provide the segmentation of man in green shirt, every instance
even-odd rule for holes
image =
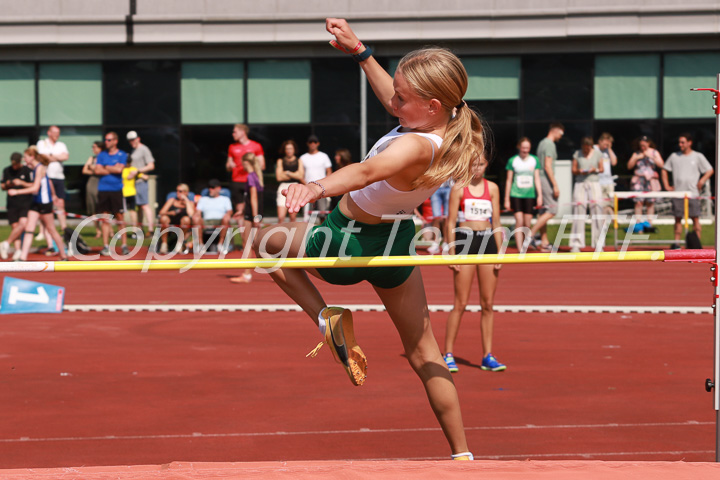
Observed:
[[[558,205],[557,201],[560,195],[560,191],[554,175],[557,158],[557,151],[555,143],[561,139],[564,134],[564,126],[559,123],[554,123],[549,126],[548,136],[539,142],[537,149],[537,156],[541,163],[540,176],[543,197],[542,202],[543,207],[541,213],[531,231],[532,245],[536,246],[534,237],[537,232],[541,232],[541,250],[549,252],[552,249],[547,237],[546,226],[547,222],[557,214],[558,210]]]

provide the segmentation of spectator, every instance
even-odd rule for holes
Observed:
[[[183,238],[178,238],[174,249],[175,254],[183,251],[183,244],[186,240],[192,247],[192,239],[190,235],[191,221],[195,213],[195,204],[189,197],[189,187],[185,184],[179,184],[176,188],[176,196],[169,198],[159,212],[160,220],[160,225],[162,230],[161,245],[159,253],[164,254],[168,254],[167,230],[171,225],[180,227],[183,233]]]
[[[97,213],[98,193],[98,185],[100,177],[94,174],[94,170],[97,160],[97,156],[103,149],[103,142],[97,141],[91,144],[92,154],[88,159],[82,169],[82,173],[89,176],[86,186],[86,203],[87,213],[89,216],[93,216]],[[96,221],[95,220],[96,232],[95,238],[101,238],[101,229],[100,222]]]
[[[540,176],[541,164],[537,157],[531,154],[531,141],[526,137],[522,137],[517,145],[518,154],[509,159],[506,166],[507,174],[504,206],[506,210],[513,210],[516,222],[515,237],[518,250],[523,253],[527,247],[524,243],[532,241],[532,236],[526,239],[525,235],[531,232],[531,222],[535,211],[535,207],[539,208],[543,206],[543,197]]]
[[[24,160],[33,173],[33,182],[29,187],[8,190],[8,196],[18,196],[32,193],[33,199],[28,214],[19,261],[27,261],[36,225],[38,221],[43,223],[49,236],[58,247],[61,260],[67,260],[63,239],[54,227],[53,205],[54,187],[47,176],[46,171],[50,161],[47,156],[39,154],[36,146],[32,146],[25,150]]]
[[[12,164],[4,169],[2,177],[1,188],[8,192],[7,207],[7,214],[8,222],[11,227],[11,232],[8,238],[4,241],[0,243],[0,257],[4,260],[8,258],[10,245],[13,244],[15,249],[13,260],[19,259],[21,252],[21,236],[25,230],[29,208],[32,205],[33,197],[31,193],[13,196],[9,195],[9,191],[17,189],[27,188],[33,186],[32,177],[32,170],[27,166],[23,164],[23,155],[17,152],[13,152],[10,158]]]
[[[235,124],[233,131],[233,137],[236,142],[229,146],[226,167],[227,171],[232,172],[232,186],[231,190],[232,202],[235,208],[235,212],[239,225],[245,209],[245,204],[247,192],[247,179],[248,173],[243,169],[242,159],[245,154],[249,152],[254,153],[259,160],[261,166],[261,170],[264,170],[265,164],[264,152],[260,144],[248,138],[249,130],[248,126],[244,124]]]
[[[603,171],[597,175],[601,190],[601,202],[604,214],[611,215],[614,213],[614,178],[612,175],[612,167],[617,166],[617,157],[612,148],[614,140],[611,134],[605,132],[600,135],[597,145],[593,146],[603,155]]]
[[[423,231],[422,240],[426,242],[433,242],[433,232],[425,229],[431,226],[433,221],[431,201],[428,197],[421,205],[415,208],[413,213],[418,220],[421,224],[421,228],[425,231]],[[416,220],[416,225],[418,223]]]
[[[135,185],[136,190],[135,203],[140,209],[140,225],[142,225],[143,219],[146,219],[148,226],[148,232],[152,233],[154,229],[152,211],[149,204],[149,190],[147,180],[147,174],[155,169],[155,160],[150,150],[145,144],[141,143],[141,139],[135,131],[131,131],[127,133],[126,137],[133,149],[130,155],[133,167],[137,168],[139,174],[136,178]]]
[[[555,167],[558,156],[555,144],[561,139],[564,134],[564,126],[559,123],[554,123],[549,126],[549,130],[547,136],[539,142],[537,149],[537,156],[541,162],[540,175],[542,190],[542,203],[543,207],[539,212],[540,216],[531,230],[531,244],[536,247],[535,236],[538,232],[541,234],[540,245],[541,251],[550,252],[551,248],[547,234],[546,228],[547,222],[557,214],[558,210],[558,205],[557,201],[560,195],[560,190],[555,175]]]
[[[712,166],[703,154],[692,149],[693,143],[692,134],[684,133],[679,136],[678,143],[680,151],[672,153],[665,163],[661,173],[663,186],[668,191],[685,191],[690,192],[688,203],[688,216],[693,220],[693,229],[699,240],[701,236],[701,225],[699,220],[701,209],[699,195],[705,184],[714,173]],[[682,233],[682,220],[685,214],[684,199],[672,199],[673,213],[675,218],[674,235],[675,242],[672,248],[678,248]],[[673,186],[669,184],[668,172],[672,172]]]
[[[336,150],[334,158],[336,165],[336,170],[338,170],[353,163],[351,154],[349,150],[345,148],[341,148]]]
[[[602,193],[597,174],[604,172],[604,164],[602,155],[599,150],[594,148],[592,137],[584,137],[581,141],[581,149],[574,153],[572,163],[572,170],[575,180],[573,192],[574,216],[572,227],[572,235],[570,239],[571,252],[578,253],[585,245],[585,216],[589,208],[591,216],[591,232],[592,246],[595,247],[600,242],[604,245],[604,239],[600,240],[603,225],[602,216]]]
[[[661,187],[658,170],[663,168],[664,162],[660,154],[656,149],[654,144],[647,136],[643,136],[638,141],[638,150],[633,154],[628,162],[627,167],[630,170],[634,170],[634,174],[631,180],[631,190],[637,192],[654,192],[661,191]],[[656,229],[652,225],[651,221],[654,214],[654,207],[655,199],[651,198],[639,198],[635,200],[635,210],[636,224],[641,223],[645,233],[654,233]],[[639,222],[642,218],[643,204],[645,204],[647,211],[647,219],[643,222]]]
[[[307,140],[307,144],[308,152],[299,157],[304,167],[304,183],[321,180],[332,173],[332,164],[330,158],[324,153],[319,151],[320,142],[316,135],[310,135]],[[303,209],[305,222],[309,221],[311,210],[324,212],[320,215],[324,218],[324,213],[329,209],[329,198],[320,198],[316,202],[307,204]]]
[[[468,187],[454,187],[451,192],[448,224],[453,227],[459,219],[459,228],[448,228],[449,253],[453,255],[457,253],[471,255],[497,254],[502,247],[503,240],[500,225],[500,195],[499,188],[496,184],[485,179],[485,173],[488,163],[484,157],[472,164],[473,177]],[[458,368],[453,355],[454,345],[459,329],[461,320],[467,306],[474,274],[478,279],[482,310],[481,315],[481,325],[483,357],[480,369],[496,372],[505,370],[506,366],[498,362],[492,353],[492,344],[494,321],[494,300],[501,264],[495,265],[450,265],[453,272],[455,297],[453,309],[449,315],[446,330],[444,359],[451,372],[457,372]]]
[[[436,239],[428,249],[428,253],[433,254],[439,253],[442,247],[443,251],[447,248],[447,243],[445,240],[447,237],[446,226],[448,226],[445,220],[448,214],[450,190],[453,185],[453,180],[447,180],[436,190],[430,198],[431,202],[432,214],[433,220],[432,225],[440,231],[442,236],[442,245],[440,239]]]
[[[47,138],[38,141],[37,145],[38,153],[46,156],[50,162],[47,169],[47,176],[53,184],[56,196],[54,203],[61,229],[63,232],[67,226],[65,204],[66,195],[64,170],[62,162],[66,161],[69,157],[69,153],[65,144],[59,140],[60,134],[60,128],[54,125],[48,128],[47,133]]]
[[[264,184],[259,162],[256,156],[251,153],[246,153],[243,158],[243,165],[248,174],[248,197],[244,214],[244,228],[242,233],[243,241],[243,248],[249,248],[252,253],[248,240],[251,229],[260,229],[263,209],[263,194]],[[246,269],[242,276],[230,278],[230,281],[234,283],[247,283],[251,281],[252,277],[250,269]]]
[[[140,175],[138,169],[133,164],[133,157],[129,155],[128,162],[122,170],[123,190],[123,206],[124,212],[130,217],[130,225],[135,228],[138,224],[138,217],[136,209],[137,180]]]
[[[113,215],[120,228],[122,241],[122,255],[129,254],[126,235],[124,231],[123,198],[123,189],[122,172],[127,162],[127,153],[117,148],[118,138],[116,133],[111,131],[106,134],[104,138],[106,149],[98,154],[94,173],[100,177],[98,184],[98,203],[97,208],[100,213]],[[109,242],[112,231],[112,225],[110,220],[104,219],[102,223],[103,250],[99,253],[104,256],[110,256]]]
[[[285,205],[285,197],[281,192],[294,183],[304,183],[304,167],[297,157],[298,149],[297,143],[293,140],[285,140],[278,151],[282,157],[277,159],[275,173],[276,179],[279,183],[276,196],[276,200],[278,223],[283,223],[287,214],[287,209]],[[290,222],[295,222],[297,214],[292,212],[289,216]]]
[[[219,250],[221,254],[227,254],[228,252],[225,248],[225,240],[227,232],[233,212],[233,206],[229,198],[221,194],[222,187],[220,182],[216,179],[211,179],[208,184],[208,196],[202,196],[199,200],[192,219],[195,226],[198,227],[200,232],[204,231],[206,225],[221,226],[218,238]]]

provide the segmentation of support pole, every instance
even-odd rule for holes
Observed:
[[[715,188],[715,258],[712,270],[712,280],[714,288],[713,310],[715,323],[714,332],[715,336],[714,341],[714,375],[712,383],[706,382],[706,388],[709,392],[714,390],[714,405],[716,412],[716,462],[720,462],[720,394],[719,390],[720,382],[720,288],[718,280],[718,266],[720,263],[720,255],[717,251],[720,237],[720,209],[718,209],[718,201],[720,198],[720,181],[718,181],[718,164],[720,160],[720,74],[717,74],[716,89],[706,88],[694,88],[693,91],[709,91],[714,92],[714,97],[715,102],[713,108],[716,118],[716,143],[714,167],[716,177]]]

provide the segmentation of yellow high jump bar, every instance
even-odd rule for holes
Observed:
[[[704,249],[702,250],[678,250],[656,251],[554,253],[475,255],[462,255],[363,257],[290,258],[280,259],[263,258],[241,259],[202,259],[156,260],[93,261],[24,262],[0,262],[0,272],[7,273],[86,272],[119,271],[245,269],[252,268],[270,269],[275,268],[329,268],[450,265],[585,263],[608,262],[665,262],[676,261],[699,262],[715,262],[715,250]]]

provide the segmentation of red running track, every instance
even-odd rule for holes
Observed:
[[[162,464],[174,461],[213,462],[398,459],[444,459],[450,454],[420,385],[404,359],[397,334],[384,313],[357,313],[357,337],[369,359],[369,379],[363,387],[353,387],[326,350],[313,360],[303,357],[321,338],[308,319],[301,313],[65,313],[58,315],[2,315],[0,353],[3,387],[0,391],[0,468]],[[713,374],[713,320],[711,315],[523,314],[497,313],[494,352],[509,368],[504,374],[480,371],[478,314],[467,314],[455,352],[461,367],[456,377],[470,446],[479,459],[525,460],[713,461],[715,428],[712,396],[703,390],[703,380]],[[708,266],[686,264],[507,266],[502,271],[496,304],[564,304],[709,306],[712,295]],[[267,277],[257,275],[249,286],[227,283],[228,272],[199,271],[179,274],[173,272],[86,274],[22,275],[26,278],[67,287],[67,303],[290,303]],[[430,303],[452,303],[451,275],[446,267],[423,268]],[[379,303],[370,288],[365,285],[356,288],[321,286],[329,303]],[[442,342],[446,313],[432,314],[437,338]]]

